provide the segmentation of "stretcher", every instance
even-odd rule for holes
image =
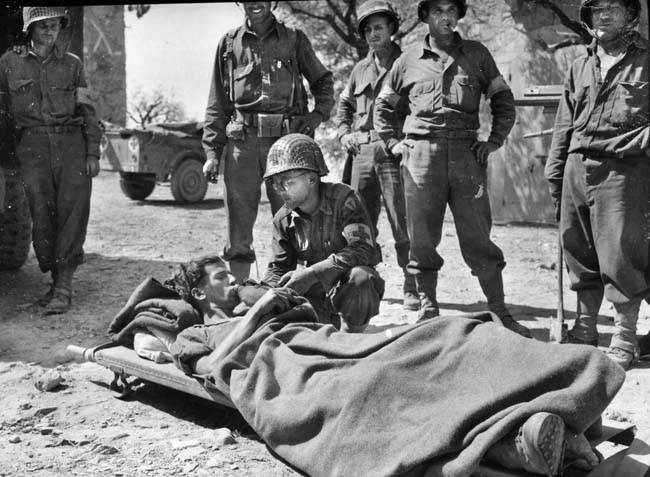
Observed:
[[[114,376],[109,388],[116,393],[118,398],[124,399],[134,392],[133,383],[137,380],[148,381],[199,397],[232,408],[236,408],[228,397],[216,392],[208,393],[198,381],[186,375],[172,363],[157,363],[139,357],[133,349],[112,343],[108,343],[91,348],[85,348],[73,345],[67,347],[69,353],[79,360],[94,362],[114,372]],[[650,444],[650,429],[639,433],[632,423],[604,419],[603,424],[603,431],[601,436],[590,442],[597,450],[602,445],[608,445],[610,449],[615,445],[614,451],[594,469],[588,473],[570,468],[564,470],[564,477],[650,477]],[[484,462],[472,475],[476,477],[527,477],[532,475],[525,472],[508,470]]]

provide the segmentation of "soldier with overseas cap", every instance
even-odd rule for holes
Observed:
[[[385,0],[368,0],[358,8],[358,32],[367,42],[370,48],[369,55],[354,66],[347,84],[340,96],[335,121],[341,143],[348,153],[348,161],[352,161],[349,184],[357,191],[370,215],[371,221],[376,231],[382,198],[393,235],[398,264],[404,270],[403,303],[405,309],[418,310],[420,303],[415,284],[415,277],[407,272],[409,241],[406,226],[404,195],[400,173],[399,158],[391,154],[373,127],[373,112],[375,99],[381,88],[383,80],[395,60],[401,53],[401,48],[390,39],[399,29],[399,18],[392,4]],[[406,115],[406,110],[399,112],[402,117]]]
[[[579,16],[594,38],[584,55],[575,60],[567,74],[553,130],[553,136],[545,171],[556,207],[562,244],[572,288],[578,294],[579,314],[569,335],[569,342],[598,345],[597,317],[604,296],[612,303],[615,311],[613,336],[607,354],[627,370],[640,356],[640,345],[636,336],[636,327],[641,300],[650,297],[650,138],[649,52],[647,40],[636,31],[641,8],[639,0],[582,0]],[[646,348],[645,353],[650,353],[650,337],[640,341]]]
[[[375,242],[372,226],[365,208],[353,189],[344,184],[321,182],[320,177],[326,175],[328,171],[320,148],[311,137],[300,134],[290,134],[278,140],[270,149],[265,177],[284,203],[273,219],[272,255],[263,283],[291,288],[311,302],[323,323],[331,323],[346,332],[363,332],[372,316],[377,315],[384,290],[384,282],[373,267],[380,261],[380,254]]]
[[[33,246],[41,271],[51,273],[53,282],[46,294],[37,301],[37,305],[44,306],[46,314],[63,313],[69,309],[71,302],[73,272],[84,259],[83,245],[85,241],[90,208],[91,178],[99,173],[99,148],[101,132],[84,75],[83,64],[80,58],[63,50],[55,43],[61,29],[66,27],[69,18],[63,8],[36,6],[23,8],[23,29],[29,40],[26,50],[22,52],[9,51],[0,58],[0,114],[5,118],[0,123],[11,131],[5,131],[15,136],[16,149],[33,223]]]
[[[435,291],[443,260],[436,249],[440,241],[447,203],[451,208],[463,258],[477,278],[486,297],[489,309],[500,317],[506,327],[525,336],[530,336],[530,330],[515,321],[505,305],[502,273],[505,263],[502,251],[489,237],[492,223],[487,187],[487,158],[502,145],[515,121],[514,98],[488,50],[481,43],[462,39],[455,30],[458,20],[465,15],[467,7],[465,0],[423,0],[418,3],[418,17],[429,26],[429,32],[419,45],[403,53],[394,63],[375,102],[374,126],[394,156],[401,156],[410,249],[408,271],[414,274],[421,302],[418,318],[425,319],[440,315]],[[481,94],[489,98],[492,115],[491,130],[487,141],[477,140]],[[399,102],[408,101],[409,113],[402,126],[398,113]]]
[[[220,159],[225,147],[224,179],[226,208],[228,220],[228,237],[223,254],[238,282],[245,280],[249,275],[251,263],[257,260],[253,248],[253,230],[261,194],[260,188],[265,170],[268,150],[278,138],[291,132],[299,132],[312,136],[320,123],[328,119],[333,105],[333,77],[316,56],[308,39],[302,31],[293,29],[276,20],[272,12],[272,2],[244,2],[243,7],[246,17],[245,23],[224,35],[218,44],[205,119],[203,143],[207,158],[203,171],[211,181],[216,181]],[[273,189],[269,187],[266,192],[274,214],[283,203]],[[307,94],[303,86],[303,76],[307,81],[314,100],[313,110],[308,111]]]

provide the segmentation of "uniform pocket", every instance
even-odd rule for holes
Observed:
[[[14,112],[19,111],[25,111],[34,108],[36,104],[35,97],[34,79],[17,79],[15,80],[11,80],[8,84],[10,92],[10,96]]]
[[[458,75],[454,77],[452,84],[452,89],[453,93],[449,96],[456,104],[452,106],[456,106],[463,111],[472,113],[477,111],[480,103],[480,99],[481,91],[478,77],[470,75]]]
[[[420,112],[426,111],[427,112],[433,110],[434,106],[434,80],[429,78],[415,83],[409,93],[409,100],[412,114],[416,115]]]
[[[648,82],[640,81],[618,81],[611,110],[611,122],[616,125],[647,124],[649,107],[649,86]]]
[[[76,101],[75,92],[76,88],[72,83],[60,82],[55,82],[50,87],[50,95],[52,103],[52,112],[53,116],[73,116],[75,113]]]
[[[372,94],[367,90],[371,87],[369,82],[364,82],[366,83],[357,84],[354,89],[353,94],[356,104],[356,114],[359,116],[363,116],[368,113],[369,108],[368,106],[372,98]]]

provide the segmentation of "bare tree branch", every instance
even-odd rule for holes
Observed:
[[[549,10],[553,12],[558,18],[562,24],[578,34],[582,38],[583,42],[587,44],[592,41],[592,37],[580,21],[572,20],[554,1],[548,0],[526,0]]]

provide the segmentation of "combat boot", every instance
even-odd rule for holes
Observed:
[[[615,330],[611,340],[607,355],[611,360],[620,365],[623,369],[628,370],[639,359],[640,353],[640,348],[636,336],[636,326],[640,305],[640,300],[634,300],[627,303],[619,304],[614,302],[615,315],[614,320],[615,326]]]
[[[487,458],[509,469],[522,469],[533,473],[553,476],[558,473],[563,458],[565,426],[561,417],[555,414],[544,412],[538,412],[529,417],[514,435],[507,436],[489,448],[486,454]]]
[[[603,297],[603,290],[598,288],[582,289],[577,291],[578,305],[577,316],[575,320],[573,328],[568,333],[568,342],[576,344],[584,344],[598,347],[598,340],[599,336],[597,328],[597,318]]]
[[[403,309],[411,311],[418,311],[420,308],[420,299],[417,290],[415,276],[410,274],[404,269],[403,301]]]
[[[427,272],[416,275],[416,285],[419,296],[420,305],[419,308],[416,322],[419,322],[439,316],[439,306],[436,297],[437,279],[438,275],[437,272]]]
[[[249,278],[250,274],[251,263],[240,260],[230,260],[229,263],[229,268],[231,273],[235,279],[236,284],[242,284],[245,280]]]
[[[51,273],[52,281],[48,290],[45,294],[38,298],[34,305],[41,307],[47,306],[52,299],[55,287],[55,284],[57,280],[56,268],[53,268],[50,273]]]
[[[58,265],[57,268],[56,279],[54,286],[53,294],[51,299],[45,308],[45,314],[48,315],[65,313],[69,310],[71,305],[72,285],[72,280],[75,268],[67,265]]]
[[[532,338],[532,334],[529,328],[517,322],[507,308],[505,304],[502,275],[501,270],[495,270],[488,273],[477,274],[482,291],[486,297],[489,310],[498,316],[505,327],[522,336],[528,338]]]

